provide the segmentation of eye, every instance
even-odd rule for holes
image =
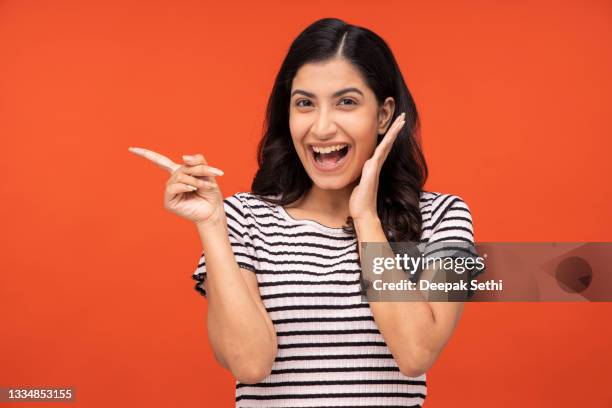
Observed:
[[[351,103],[347,105],[353,105],[357,103],[353,100],[348,98],[344,98],[339,102],[346,101],[350,102]]]
[[[300,99],[296,101],[295,105],[299,107],[304,107],[309,105],[304,105],[299,103],[304,102],[310,103],[310,101],[306,99]]]

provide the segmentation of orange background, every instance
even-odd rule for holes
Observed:
[[[423,145],[431,172],[427,189],[461,195],[472,209],[477,241],[612,241],[610,135],[612,5],[611,1],[519,2],[315,2],[78,1],[4,1],[0,3],[0,123],[2,226],[0,386],[75,386],[77,403],[69,406],[233,407],[233,378],[215,364],[205,331],[206,301],[194,291],[191,276],[200,255],[200,243],[194,226],[162,209],[162,196],[168,174],[126,151],[128,146],[148,147],[179,161],[181,154],[201,152],[227,174],[220,179],[225,196],[248,189],[255,170],[255,147],[261,133],[263,114],[274,76],[293,38],[315,19],[332,16],[370,28],[386,39],[394,52],[423,117]],[[611,304],[507,304],[468,304],[453,338],[428,376],[429,389],[425,407],[612,407]]]

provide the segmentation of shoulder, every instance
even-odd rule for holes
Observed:
[[[467,214],[471,214],[469,207],[463,198],[455,194],[429,191],[422,191],[420,198],[421,213],[430,214],[433,218],[445,214],[449,209],[463,211]]]
[[[473,240],[473,229],[471,212],[469,206],[461,196],[449,193],[426,191],[421,192],[420,204],[423,223],[423,235],[429,239],[435,234],[435,239],[448,238],[461,238]]]

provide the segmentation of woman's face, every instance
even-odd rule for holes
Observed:
[[[358,70],[349,62],[343,59],[333,59],[325,62],[304,64],[297,72],[292,83],[289,116],[290,131],[295,148],[306,171],[316,187],[327,190],[340,190],[352,184],[359,178],[365,161],[372,156],[376,146],[377,134],[384,134],[391,120],[394,109],[394,99],[390,97],[379,107],[375,95],[363,80]]]

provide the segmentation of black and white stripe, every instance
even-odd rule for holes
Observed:
[[[278,341],[278,353],[271,375],[258,384],[236,384],[236,407],[421,407],[427,394],[426,375],[411,379],[401,374],[377,327],[367,303],[361,303],[360,268],[355,237],[338,228],[331,228],[310,220],[295,220],[281,207],[267,203],[249,193],[239,193],[225,199],[224,203],[228,221],[229,237],[238,265],[256,273],[262,300],[274,324]],[[422,243],[446,241],[474,242],[470,209],[459,196],[434,192],[422,192],[420,202],[423,224]],[[192,277],[197,281],[196,288],[202,295],[206,295],[201,284],[207,275],[203,254]]]

